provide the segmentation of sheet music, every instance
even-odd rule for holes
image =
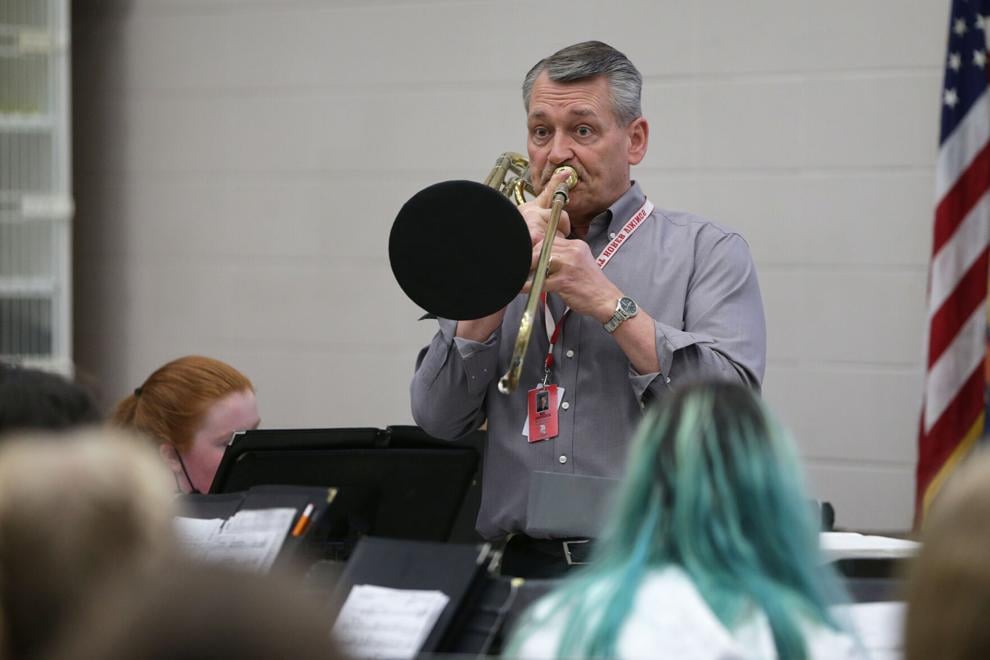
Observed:
[[[199,558],[205,554],[213,537],[218,534],[224,521],[220,519],[201,519],[178,516],[174,519],[180,545],[190,554]]]
[[[820,545],[823,553],[829,561],[846,558],[901,558],[914,556],[920,547],[919,543],[914,541],[880,536],[866,535],[856,533],[822,532],[820,536]]]
[[[197,558],[233,565],[250,570],[264,572],[269,569],[280,551],[297,511],[293,507],[239,511],[227,520],[219,519],[200,520],[180,517],[176,519],[181,543],[188,553]]]
[[[849,621],[855,629],[863,645],[874,660],[897,660],[902,658],[904,621],[907,605],[903,602],[870,602],[837,606],[833,608],[841,620]]]
[[[350,592],[333,627],[332,635],[347,655],[354,658],[414,658],[438,619],[450,598],[440,591],[395,589],[369,585],[355,585]]]

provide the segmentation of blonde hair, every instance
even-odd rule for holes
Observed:
[[[907,595],[908,611],[905,623],[905,659],[910,660],[937,658],[949,660],[984,658],[990,645],[990,565],[987,559],[990,555],[990,454],[984,453],[974,457],[955,474],[934,503],[923,528],[923,545],[910,570]]]
[[[149,573],[177,549],[173,520],[175,512],[172,478],[151,449],[120,430],[90,429],[60,435],[40,434],[13,435],[0,449],[0,616],[3,632],[3,658],[26,658],[39,654],[61,628],[79,611],[87,596],[109,579]]]
[[[116,584],[99,596],[102,607],[92,608],[75,623],[59,643],[48,660],[201,660],[205,658],[235,658],[239,660],[269,660],[273,658],[290,658],[294,660],[343,660],[329,634],[329,627],[321,602],[302,589],[302,584],[284,575],[251,573],[231,567],[186,560],[170,565],[168,571],[141,584],[139,589],[127,584]]]

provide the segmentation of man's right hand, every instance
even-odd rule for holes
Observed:
[[[559,172],[554,174],[544,186],[538,196],[532,201],[519,205],[518,209],[524,218],[530,233],[532,244],[535,245],[544,239],[547,226],[550,220],[553,193],[557,186],[567,178],[568,172]],[[570,233],[570,223],[566,211],[562,211],[558,220],[557,233],[565,239]]]
[[[526,223],[534,246],[543,240],[550,219],[553,191],[568,175],[567,171],[553,174],[535,199],[517,206]],[[455,332],[456,336],[481,342],[487,340],[500,326],[505,312],[505,308],[480,319],[458,322]],[[562,210],[558,222],[557,233],[564,239],[570,232],[570,224],[566,212]]]

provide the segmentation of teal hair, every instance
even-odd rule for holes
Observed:
[[[694,384],[671,393],[643,419],[629,455],[627,473],[590,565],[565,581],[555,593],[555,612],[568,612],[557,656],[611,657],[642,580],[653,569],[677,565],[691,580],[716,617],[730,630],[740,623],[748,607],[757,606],[767,617],[779,658],[806,658],[802,620],[840,629],[827,606],[843,594],[834,573],[821,562],[815,519],[802,482],[792,442],[755,393],[741,386],[724,383]],[[553,614],[544,617],[527,613],[508,647],[507,655],[531,632]]]

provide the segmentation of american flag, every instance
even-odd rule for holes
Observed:
[[[920,520],[952,469],[967,455],[984,434],[986,414],[988,327],[988,243],[990,236],[990,98],[988,94],[987,33],[990,29],[990,0],[952,0],[942,96],[940,145],[936,166],[936,203],[933,246],[929,277],[927,369],[920,429],[916,487],[916,519]]]

